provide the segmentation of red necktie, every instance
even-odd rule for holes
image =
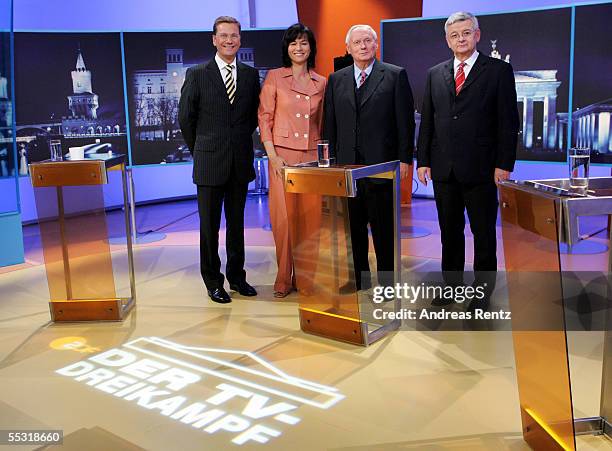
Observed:
[[[463,62],[459,64],[455,78],[455,82],[456,94],[457,96],[459,94],[464,84],[465,80],[465,76],[464,69],[463,69],[466,64],[467,63]]]
[[[360,88],[364,83],[367,77],[367,73],[364,71],[362,71],[360,75],[359,81],[359,85],[358,88]]]

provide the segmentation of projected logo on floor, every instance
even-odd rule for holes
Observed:
[[[270,438],[281,436],[283,426],[299,424],[300,418],[295,414],[298,408],[304,405],[327,410],[345,397],[335,388],[290,376],[252,353],[243,351],[186,346],[156,337],[143,337],[57,370],[57,373],[123,399],[210,434],[221,433],[229,434],[232,443],[240,445],[249,442],[267,443]]]

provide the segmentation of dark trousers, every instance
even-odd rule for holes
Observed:
[[[494,181],[474,184],[459,183],[452,172],[448,181],[433,181],[434,194],[441,233],[442,251],[442,271],[460,273],[464,271],[465,257],[465,220],[464,211],[467,210],[471,230],[474,237],[474,270],[477,274],[478,280],[478,272],[488,272],[493,273],[497,270],[496,247],[496,223],[498,206],[497,189]]]
[[[357,180],[358,195],[354,198],[348,198],[348,205],[352,245],[357,289],[365,288],[369,286],[371,280],[361,280],[362,272],[367,279],[370,271],[368,259],[369,240],[367,226],[370,225],[375,250],[378,275],[378,284],[383,285],[393,284],[394,256],[393,192],[392,187],[392,181],[388,180],[380,181],[374,181],[366,179]]]
[[[235,182],[231,176],[229,182],[220,186],[211,186],[197,185],[197,192],[198,206],[200,221],[200,261],[201,273],[206,287],[210,290],[223,286],[224,277],[220,270],[221,262],[218,254],[219,234],[222,206],[224,205],[226,224],[226,250],[227,256],[226,273],[229,283],[237,283],[246,279],[246,274],[244,268],[245,257],[244,240],[244,211],[248,184]]]

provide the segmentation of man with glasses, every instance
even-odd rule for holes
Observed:
[[[224,203],[226,223],[226,245],[227,255],[226,274],[230,288],[244,296],[255,296],[258,292],[246,281],[244,239],[244,212],[248,183],[254,179],[252,134],[257,126],[257,115],[260,87],[258,70],[237,61],[236,55],[240,47],[240,24],[234,17],[222,16],[214,21],[212,41],[217,50],[215,58],[208,63],[189,68],[181,92],[179,111],[179,123],[185,141],[193,155],[193,180],[197,187],[198,207],[200,219],[200,257],[201,273],[210,298],[217,303],[230,303],[231,298],[224,288],[224,277],[220,270],[218,244],[222,207]]]
[[[408,175],[413,154],[415,125],[413,96],[405,69],[376,60],[378,45],[376,32],[368,25],[354,25],[348,31],[345,41],[347,50],[352,56],[354,64],[330,75],[325,96],[324,133],[339,164],[361,164],[370,165],[400,159],[400,174],[403,179]],[[371,287],[371,281],[368,257],[369,240],[367,228],[370,224],[375,251],[379,285],[391,285],[393,281],[394,259],[393,195],[391,180],[363,179],[358,181],[358,196],[348,200],[353,256],[357,290]],[[346,292],[354,289],[350,284],[342,287]]]
[[[468,12],[456,12],[449,17],[444,26],[447,44],[454,54],[453,58],[435,66],[429,70],[424,94],[417,151],[418,179],[425,184],[432,180],[441,233],[442,251],[442,268],[447,284],[462,284],[465,260],[464,211],[467,210],[471,230],[474,236],[474,270],[476,274],[476,284],[486,285],[488,295],[494,286],[497,267],[496,250],[496,223],[498,204],[496,183],[508,179],[515,162],[519,122],[514,75],[511,64],[481,54],[475,49],[481,37],[477,18]],[[469,308],[488,307],[488,296],[479,305],[473,304]]]

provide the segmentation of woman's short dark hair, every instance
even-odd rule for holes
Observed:
[[[282,61],[284,67],[291,67],[292,63],[288,53],[289,44],[300,37],[305,36],[309,42],[310,48],[310,54],[307,61],[307,66],[309,69],[314,67],[317,49],[316,48],[316,40],[312,31],[306,26],[301,23],[296,23],[287,29],[284,34],[282,42]]]

